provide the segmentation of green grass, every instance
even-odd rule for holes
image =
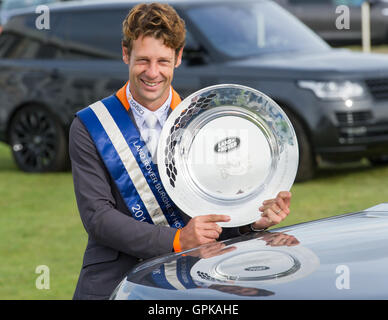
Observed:
[[[81,265],[83,252],[87,241],[87,237],[78,214],[74,196],[71,173],[45,174],[28,174],[20,172],[15,166],[8,146],[0,144],[0,249],[0,299],[71,299],[74,290]],[[311,181],[294,185],[292,189],[293,196],[290,215],[279,227],[297,223],[364,209],[382,202],[388,202],[388,166],[377,168],[370,167],[367,162],[358,164],[345,165],[340,168],[327,166],[321,169],[317,178]],[[47,265],[50,270],[50,290],[38,290],[34,284],[39,275],[34,271],[38,265]]]
[[[28,174],[20,172],[13,163],[9,148],[3,144],[0,144],[0,240],[0,254],[2,262],[0,266],[0,299],[70,299],[74,290],[78,274],[81,266],[83,250],[86,243],[86,237],[77,210],[73,190],[71,173],[47,174]],[[38,290],[34,284],[39,275],[35,273],[36,266],[45,265],[50,268],[50,290]]]
[[[362,210],[380,203],[388,202],[388,190],[385,183],[388,179],[388,166],[372,167],[366,161],[358,163],[340,166],[331,166],[321,167],[316,178],[313,180],[303,183],[294,184],[291,190],[293,196],[291,208],[292,212],[287,219],[280,225],[287,225],[317,219],[324,217]]]
[[[376,45],[371,47],[371,52],[374,53],[378,53],[387,54],[388,52],[388,45]],[[358,45],[353,45],[349,46],[343,47],[354,51],[362,51],[362,46]]]

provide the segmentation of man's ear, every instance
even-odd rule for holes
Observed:
[[[128,51],[127,47],[125,47],[122,43],[122,55],[123,61],[125,64],[129,64],[129,58]]]
[[[180,63],[181,65],[182,60],[183,50],[184,48],[182,47],[179,52],[176,58],[175,68],[179,67]]]

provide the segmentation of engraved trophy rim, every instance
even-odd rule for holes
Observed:
[[[208,214],[225,214],[231,217],[231,221],[218,224],[225,227],[241,226],[255,221],[260,218],[258,209],[263,201],[275,197],[279,191],[290,190],[295,179],[298,165],[298,146],[295,132],[291,123],[284,111],[270,98],[256,89],[236,84],[222,84],[204,88],[192,94],[185,99],[172,111],[163,127],[159,141],[157,154],[158,168],[162,183],[173,202],[185,213],[191,217]]]

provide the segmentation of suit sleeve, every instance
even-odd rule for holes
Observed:
[[[71,126],[69,140],[69,151],[71,160],[75,194],[82,222],[89,236],[99,243],[138,258],[146,259],[155,256],[171,252],[176,229],[164,226],[158,226],[136,220],[124,212],[117,210],[116,201],[112,192],[113,185],[108,172],[88,132],[80,120],[76,117]]]

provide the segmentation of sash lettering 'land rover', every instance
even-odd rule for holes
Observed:
[[[168,1],[186,22],[187,38],[182,65],[175,70],[173,87],[183,98],[208,86],[226,83],[242,85],[256,89],[268,95],[283,108],[292,122],[298,139],[300,159],[297,181],[312,178],[320,159],[340,161],[354,160],[366,157],[373,163],[388,162],[388,56],[384,55],[358,53],[332,48],[293,16],[274,2],[263,0],[212,0],[208,1],[188,0]],[[136,1],[106,1],[63,2],[50,5],[50,29],[37,30],[35,23],[38,16],[32,8],[9,18],[0,37],[0,140],[10,145],[17,164],[23,171],[37,172],[61,170],[68,166],[67,139],[69,125],[77,111],[117,91],[128,79],[128,70],[122,61],[121,48],[122,21]]]

